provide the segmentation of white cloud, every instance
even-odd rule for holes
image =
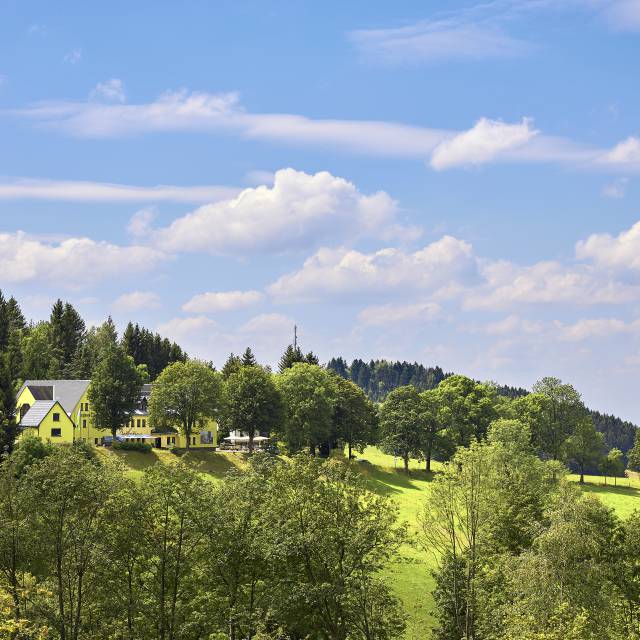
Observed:
[[[91,92],[89,98],[94,101],[101,101],[119,103],[126,103],[126,95],[123,83],[121,79],[113,78],[103,82],[99,82]]]
[[[210,292],[199,294],[193,297],[182,306],[182,311],[193,313],[212,313],[235,310],[252,306],[263,300],[264,296],[261,292],[255,290],[243,291],[235,290],[237,291],[215,292]]]
[[[177,342],[192,338],[194,334],[216,331],[217,327],[215,322],[205,316],[192,316],[194,317],[174,318],[158,326],[158,332],[162,335],[167,337]]]
[[[634,224],[631,228],[615,236],[606,233],[590,235],[585,241],[578,242],[576,246],[576,254],[579,259],[591,260],[598,266],[614,269],[628,269],[635,270],[640,269],[640,221]]]
[[[134,311],[146,309],[158,309],[161,305],[161,298],[157,293],[151,292],[134,291],[120,296],[113,302],[113,307],[119,311]]]
[[[460,166],[479,165],[493,160],[502,153],[523,146],[539,133],[532,128],[530,119],[525,118],[521,123],[509,124],[493,120],[482,118],[473,128],[439,144],[432,153],[430,164],[436,171]]]
[[[569,341],[580,341],[595,337],[608,337],[620,333],[640,332],[640,321],[626,322],[622,320],[613,318],[599,318],[597,319],[582,319],[573,324],[567,325],[557,322],[556,326],[559,332],[561,339]]]
[[[276,313],[267,313],[258,315],[252,318],[239,328],[238,331],[244,334],[275,335],[288,336],[293,332],[294,320],[287,316]]]
[[[604,186],[602,190],[602,195],[609,198],[619,199],[624,198],[626,193],[626,189],[628,184],[628,178],[623,177],[616,180]]]
[[[65,54],[64,59],[63,57],[64,62],[74,65],[78,63],[82,60],[82,53],[81,49],[73,49]]]
[[[467,282],[476,278],[476,262],[472,255],[471,245],[450,236],[445,237],[417,251],[409,253],[397,248],[387,248],[368,254],[353,250],[323,248],[306,260],[301,269],[280,278],[267,289],[276,300],[311,300],[332,297],[344,297],[355,298],[382,294],[392,297],[411,291],[433,291],[445,286],[450,287],[458,282]]]
[[[358,313],[358,321],[362,324],[368,326],[399,326],[406,327],[408,323],[430,321],[440,316],[442,310],[439,304],[431,302],[420,302],[406,305],[398,304],[374,305],[367,307]]]
[[[640,139],[636,137],[631,136],[616,145],[614,148],[603,155],[601,160],[604,164],[615,165],[632,168],[640,166]]]
[[[389,231],[397,212],[396,204],[384,191],[364,196],[352,183],[323,171],[312,175],[290,169],[284,169],[276,172],[273,187],[264,186],[246,189],[233,199],[203,206],[190,214],[177,219],[169,226],[155,231],[154,240],[158,246],[169,251],[199,251],[214,254],[241,255],[248,252],[279,252],[304,249],[328,241],[340,241],[361,236],[379,236]]]
[[[138,202],[171,201],[189,203],[209,202],[230,197],[238,193],[239,189],[233,187],[217,186],[182,186],[160,185],[147,187],[98,182],[32,179],[24,178],[0,179],[0,199],[6,200],[17,199],[26,199],[83,202]]]
[[[463,306],[467,309],[498,309],[507,308],[521,304],[563,304],[582,305],[605,304],[621,304],[637,299],[640,295],[640,287],[635,286],[613,280],[590,265],[581,264],[573,265],[565,265],[557,261],[544,261],[528,266],[521,266],[505,261],[485,262],[482,267],[482,275],[485,281],[483,286],[468,290],[464,295]]]
[[[152,231],[152,224],[157,214],[155,207],[148,207],[140,210],[134,213],[127,226],[127,233],[133,238],[138,238],[142,239],[147,237]]]
[[[528,120],[510,125],[483,118],[469,132],[384,121],[325,119],[311,119],[297,114],[275,113],[251,113],[240,104],[237,93],[212,94],[182,91],[165,93],[151,103],[129,104],[88,102],[43,102],[10,112],[75,136],[84,137],[119,137],[158,132],[182,132],[233,133],[243,138],[272,141],[299,146],[313,146],[369,155],[428,159],[436,148],[443,143],[434,162],[443,169],[453,157],[453,164],[486,162],[497,155],[514,162],[555,163],[609,171],[618,165],[605,160],[609,150],[596,148],[552,135],[539,135],[530,128]],[[454,154],[461,146],[474,153]],[[631,163],[627,168],[640,171],[640,163]]]
[[[21,231],[14,233],[0,233],[0,283],[4,285],[8,283],[36,282],[50,282],[61,288],[80,288],[102,280],[113,278],[120,278],[149,271],[168,258],[165,254],[151,247],[135,246],[119,246],[104,242],[99,242],[86,238],[70,238],[55,242],[47,242],[29,236]]]
[[[360,30],[349,32],[349,38],[364,59],[389,64],[431,62],[436,62],[448,59],[480,59],[510,57],[525,54],[533,48],[525,41],[510,36],[497,26],[477,23],[465,23],[455,19],[422,20],[411,25],[395,28]]]
[[[519,333],[530,334],[540,333],[543,329],[541,324],[524,319],[517,315],[512,314],[500,320],[488,323],[482,329],[484,333],[493,336],[500,336]]]

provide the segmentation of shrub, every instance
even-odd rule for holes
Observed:
[[[118,441],[113,444],[113,449],[117,450],[130,451],[136,451],[142,453],[150,453],[153,447],[148,443],[132,441],[124,440],[126,441]]]

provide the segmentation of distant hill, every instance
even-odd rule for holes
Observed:
[[[330,359],[326,367],[358,385],[373,401],[382,402],[388,393],[398,387],[410,384],[422,390],[433,389],[444,379],[453,374],[444,372],[439,366],[427,367],[421,364],[380,359],[367,362],[360,359],[354,359],[349,366],[342,357]],[[588,409],[597,430],[603,434],[607,449],[618,448],[625,454],[633,447],[637,425],[612,415],[605,414]],[[496,385],[497,394],[514,399],[529,394],[527,389],[505,385]]]

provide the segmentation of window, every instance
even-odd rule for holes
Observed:
[[[53,413],[52,416],[53,422],[60,422],[60,414],[58,413]]]
[[[140,419],[137,419],[137,428],[140,428],[141,427],[141,423]]]
[[[94,438],[94,444],[97,445],[99,444],[99,438]]]
[[[82,423],[82,427],[86,429],[87,427],[87,423],[86,419],[83,419]]]
[[[61,437],[61,428],[52,428],[51,431],[51,437]]]
[[[146,428],[146,420],[144,419],[142,419],[142,428]]]
[[[196,443],[196,439],[194,436],[192,439],[192,445],[195,445]]]

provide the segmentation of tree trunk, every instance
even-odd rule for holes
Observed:
[[[431,472],[431,453],[429,452],[426,457],[426,470],[427,472]]]
[[[584,471],[585,470],[581,469],[580,478],[580,484],[584,484]]]
[[[348,459],[351,460],[352,456],[352,446],[350,441],[348,444]]]
[[[404,455],[403,457],[404,467],[405,474],[409,475],[409,457],[408,455]]]
[[[253,431],[250,431],[249,436],[248,449],[249,455],[252,455],[253,451],[254,444],[253,442],[254,436]]]
[[[316,455],[316,449],[315,444],[310,444],[310,453],[314,458]]]

